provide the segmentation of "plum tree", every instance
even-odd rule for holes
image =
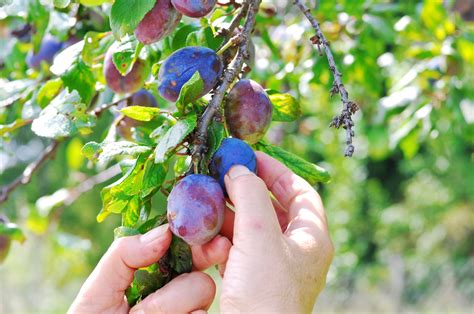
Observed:
[[[225,113],[226,123],[231,135],[246,141],[251,144],[258,142],[264,135],[270,124],[272,117],[272,104],[266,92],[259,84],[252,80],[246,79],[242,79],[233,87],[228,96],[225,106]]]
[[[29,52],[26,59],[26,62],[29,67],[37,69],[40,68],[41,63],[44,62],[51,64],[53,61],[54,57],[63,47],[63,43],[62,43],[52,36],[48,34],[42,40],[39,51],[36,54],[32,51]]]
[[[222,62],[218,55],[212,50],[208,48],[191,46],[179,49],[166,59],[162,65],[158,74],[158,89],[161,96],[170,101],[176,101],[183,85],[191,78],[196,71],[198,71],[204,83],[204,87],[199,97],[201,97],[209,92],[216,84],[222,72]]]
[[[176,27],[181,19],[182,15],[172,5],[170,0],[158,0],[153,8],[145,16],[140,22],[135,30],[136,39],[145,44],[150,44],[158,41],[171,33]]]
[[[256,155],[250,146],[243,141],[236,138],[225,138],[222,142],[218,150],[214,154],[209,166],[209,171],[212,177],[214,177],[219,183],[224,191],[226,191],[225,187],[224,178],[225,176],[232,166],[237,165],[243,165],[256,174]]]
[[[223,192],[220,186],[216,180],[209,176],[198,174],[193,174],[185,177],[175,185],[168,198],[167,214],[170,230],[176,235],[191,245],[200,245],[209,241],[219,232],[223,222],[224,216],[225,201]]]
[[[211,12],[215,5],[217,1],[215,0],[171,0],[172,4],[178,11],[184,15],[191,17],[197,18],[206,16],[207,14]]]
[[[118,44],[113,44],[108,50],[105,57],[103,71],[107,85],[110,88],[117,93],[132,93],[137,91],[143,86],[144,82],[148,75],[149,71],[148,67],[145,61],[137,59],[132,68],[130,72],[124,76],[118,71],[112,59],[113,54]]]
[[[127,105],[139,106],[150,107],[158,107],[155,97],[149,92],[145,89],[142,89],[132,95],[127,102]],[[117,123],[117,131],[119,135],[125,139],[129,140],[133,140],[133,128],[140,126],[144,123],[141,122],[128,117],[124,117]]]

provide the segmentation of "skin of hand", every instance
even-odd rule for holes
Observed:
[[[221,264],[226,261],[231,244],[227,238],[219,236],[202,246],[197,246],[192,248],[194,271],[188,274],[183,274],[175,278],[161,289],[147,297],[137,305],[130,309],[125,297],[125,291],[133,280],[134,271],[138,268],[148,266],[158,261],[160,257],[164,255],[171,242],[171,234],[167,224],[152,230],[145,234],[120,238],[115,240],[86,281],[68,311],[69,314],[82,313],[142,313],[205,313],[214,299],[216,287],[214,281],[207,275],[199,271],[216,264]]]
[[[222,233],[234,241],[224,270],[221,265],[223,275],[220,308],[221,312],[272,313],[306,313],[311,312],[317,297],[325,285],[326,277],[333,255],[334,250],[329,234],[324,209],[318,193],[303,179],[292,172],[282,164],[264,153],[257,152],[257,161],[258,177],[243,166],[233,166],[224,179],[227,190],[236,212],[227,211]],[[270,197],[269,190],[275,198]]]
[[[180,275],[158,291],[150,295],[132,309],[128,307],[124,294],[133,279],[135,269],[151,265],[162,257],[171,243],[171,234],[166,224],[143,235],[120,238],[114,242],[84,284],[68,312],[73,313],[167,313],[204,312],[211,304],[215,295],[215,284],[209,276],[198,271],[217,264],[223,277],[220,305],[221,312],[265,312],[298,313],[311,311],[317,296],[324,287],[326,275],[333,256],[333,247],[329,236],[325,214],[319,195],[310,185],[279,162],[263,153],[257,152],[258,177],[243,166],[234,166],[225,177],[226,187],[236,213],[228,208],[221,234],[205,245],[191,247],[194,271],[189,274]],[[275,198],[270,197],[269,190]]]

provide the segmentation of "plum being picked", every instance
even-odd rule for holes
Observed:
[[[41,66],[41,62],[45,62],[48,64],[52,64],[55,55],[63,48],[63,44],[55,38],[48,34],[42,40],[39,51],[35,54],[31,50],[27,56],[26,61],[29,67],[37,69]]]
[[[171,0],[174,7],[182,14],[187,16],[196,18],[203,17],[210,13],[216,4],[217,0]]]
[[[218,182],[210,176],[199,174],[193,174],[185,177],[176,184],[168,197],[167,214],[170,230],[176,235],[191,245],[201,245],[209,241],[216,236],[222,226],[224,218],[225,201],[223,192]]]
[[[182,16],[172,5],[170,0],[157,0],[155,6],[145,16],[140,22],[135,30],[136,39],[145,44],[150,44],[158,41],[173,32],[173,30],[177,27]]]
[[[142,89],[132,95],[127,103],[127,106],[135,106],[154,107],[158,107],[155,97],[151,93],[144,89]],[[117,131],[119,135],[125,139],[129,140],[133,139],[132,133],[132,129],[143,124],[141,122],[128,117],[123,117],[117,125]]]
[[[246,141],[251,144],[258,142],[263,137],[269,126],[272,118],[272,104],[266,92],[259,84],[254,81],[246,79],[241,79],[231,90],[224,105],[225,113],[226,123],[231,135],[238,138]]]
[[[117,46],[114,43],[108,50],[105,57],[103,71],[107,85],[111,89],[115,92],[120,94],[127,93],[133,93],[139,90],[143,85],[149,73],[149,71],[145,61],[137,59],[132,68],[130,72],[124,76],[118,71],[112,59],[113,53]]]
[[[163,63],[158,74],[158,89],[161,96],[166,99],[173,102],[177,100],[183,85],[198,71],[204,83],[204,87],[202,93],[197,97],[201,97],[208,93],[216,84],[222,72],[222,63],[218,55],[210,48],[190,46],[178,50],[168,57]]]
[[[256,155],[250,146],[243,141],[236,138],[227,138],[222,141],[220,146],[213,156],[209,166],[210,175],[215,178],[219,183],[224,191],[226,192],[224,178],[225,176],[232,166],[237,165],[242,165],[246,167],[255,174],[257,169]]]

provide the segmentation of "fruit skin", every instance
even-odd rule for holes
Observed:
[[[235,138],[227,138],[222,141],[220,146],[213,156],[209,166],[210,175],[215,178],[219,183],[224,191],[226,192],[224,178],[225,176],[232,166],[237,165],[243,165],[256,174],[257,168],[256,155],[250,146],[242,140]]]
[[[209,176],[198,174],[193,174],[187,176],[176,184],[168,197],[167,214],[170,230],[176,235],[191,245],[201,245],[211,240],[220,230],[222,226],[224,218],[225,200],[223,192],[220,186],[216,180]]]
[[[143,85],[149,73],[148,68],[145,62],[141,59],[137,59],[133,66],[131,71],[123,77],[119,71],[118,71],[112,59],[113,54],[118,44],[114,43],[108,50],[105,56],[104,63],[103,71],[107,85],[110,88],[115,92],[120,94],[127,93],[132,93],[138,91]]]
[[[222,73],[222,62],[218,55],[210,48],[190,46],[178,50],[166,59],[162,65],[158,74],[158,90],[161,96],[168,100],[173,102],[177,100],[182,87],[193,75],[197,70],[204,82],[204,88],[199,97],[204,96],[214,87]]]
[[[173,6],[170,0],[157,0],[155,6],[145,16],[138,25],[135,31],[136,38],[141,42],[145,44],[150,44],[158,41],[171,33],[177,27],[182,16]]]
[[[258,142],[265,134],[270,124],[272,117],[272,104],[266,92],[259,84],[254,81],[246,79],[242,79],[233,87],[228,96],[224,106],[225,112],[226,123],[231,135],[246,141],[251,144]]]
[[[26,61],[29,67],[37,69],[40,67],[42,61],[43,61],[49,64],[53,63],[54,56],[63,48],[63,44],[56,39],[50,35],[46,35],[42,40],[39,51],[35,54],[31,50],[27,56]]]
[[[171,0],[174,7],[182,14],[187,16],[196,18],[203,17],[210,13],[216,4],[217,0]]]
[[[158,107],[155,97],[149,92],[145,89],[142,89],[137,92],[133,94],[127,103],[127,106],[135,106],[154,107]],[[141,122],[128,117],[124,117],[118,122],[117,127],[117,131],[119,135],[125,139],[129,140],[133,140],[132,132],[132,128],[143,125]]]

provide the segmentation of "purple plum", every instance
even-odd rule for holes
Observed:
[[[135,31],[136,38],[141,42],[145,44],[150,44],[159,40],[172,33],[179,23],[182,16],[173,6],[170,0],[157,0],[155,6],[145,16],[138,25]]]
[[[213,156],[209,166],[209,171],[212,177],[214,177],[219,183],[224,191],[226,192],[224,178],[225,176],[232,166],[237,165],[242,165],[247,167],[252,172],[256,173],[257,169],[256,155],[250,146],[243,141],[236,138],[227,138],[222,141],[220,146]]]
[[[174,7],[181,13],[186,16],[196,18],[203,17],[210,13],[216,4],[217,0],[171,0]]]
[[[42,39],[39,51],[36,54],[30,51],[27,56],[26,61],[29,67],[39,69],[42,62],[46,62],[48,64],[52,64],[54,57],[63,47],[63,43],[60,42],[55,38],[48,34]]]
[[[225,200],[223,192],[219,184],[216,180],[209,176],[198,174],[193,174],[185,177],[175,185],[168,198],[167,214],[170,230],[176,235],[191,245],[201,245],[206,243],[216,236],[222,226],[224,218]]]
[[[162,65],[158,74],[158,89],[161,96],[168,100],[173,102],[177,100],[182,87],[193,75],[197,71],[198,71],[204,83],[204,87],[202,93],[197,97],[201,97],[208,93],[216,84],[222,72],[222,63],[218,55],[210,48],[190,46],[178,50],[166,59]]]
[[[134,64],[131,71],[123,77],[119,71],[118,71],[112,59],[113,54],[117,44],[113,44],[108,50],[105,57],[103,71],[107,85],[110,88],[115,92],[120,94],[127,93],[132,93],[138,91],[143,85],[148,75],[149,71],[145,61],[138,59]]]
[[[226,123],[231,135],[246,141],[251,144],[258,142],[264,135],[270,124],[272,117],[272,104],[265,90],[257,83],[251,80],[243,79],[234,85],[227,98],[225,105],[225,113]]]

